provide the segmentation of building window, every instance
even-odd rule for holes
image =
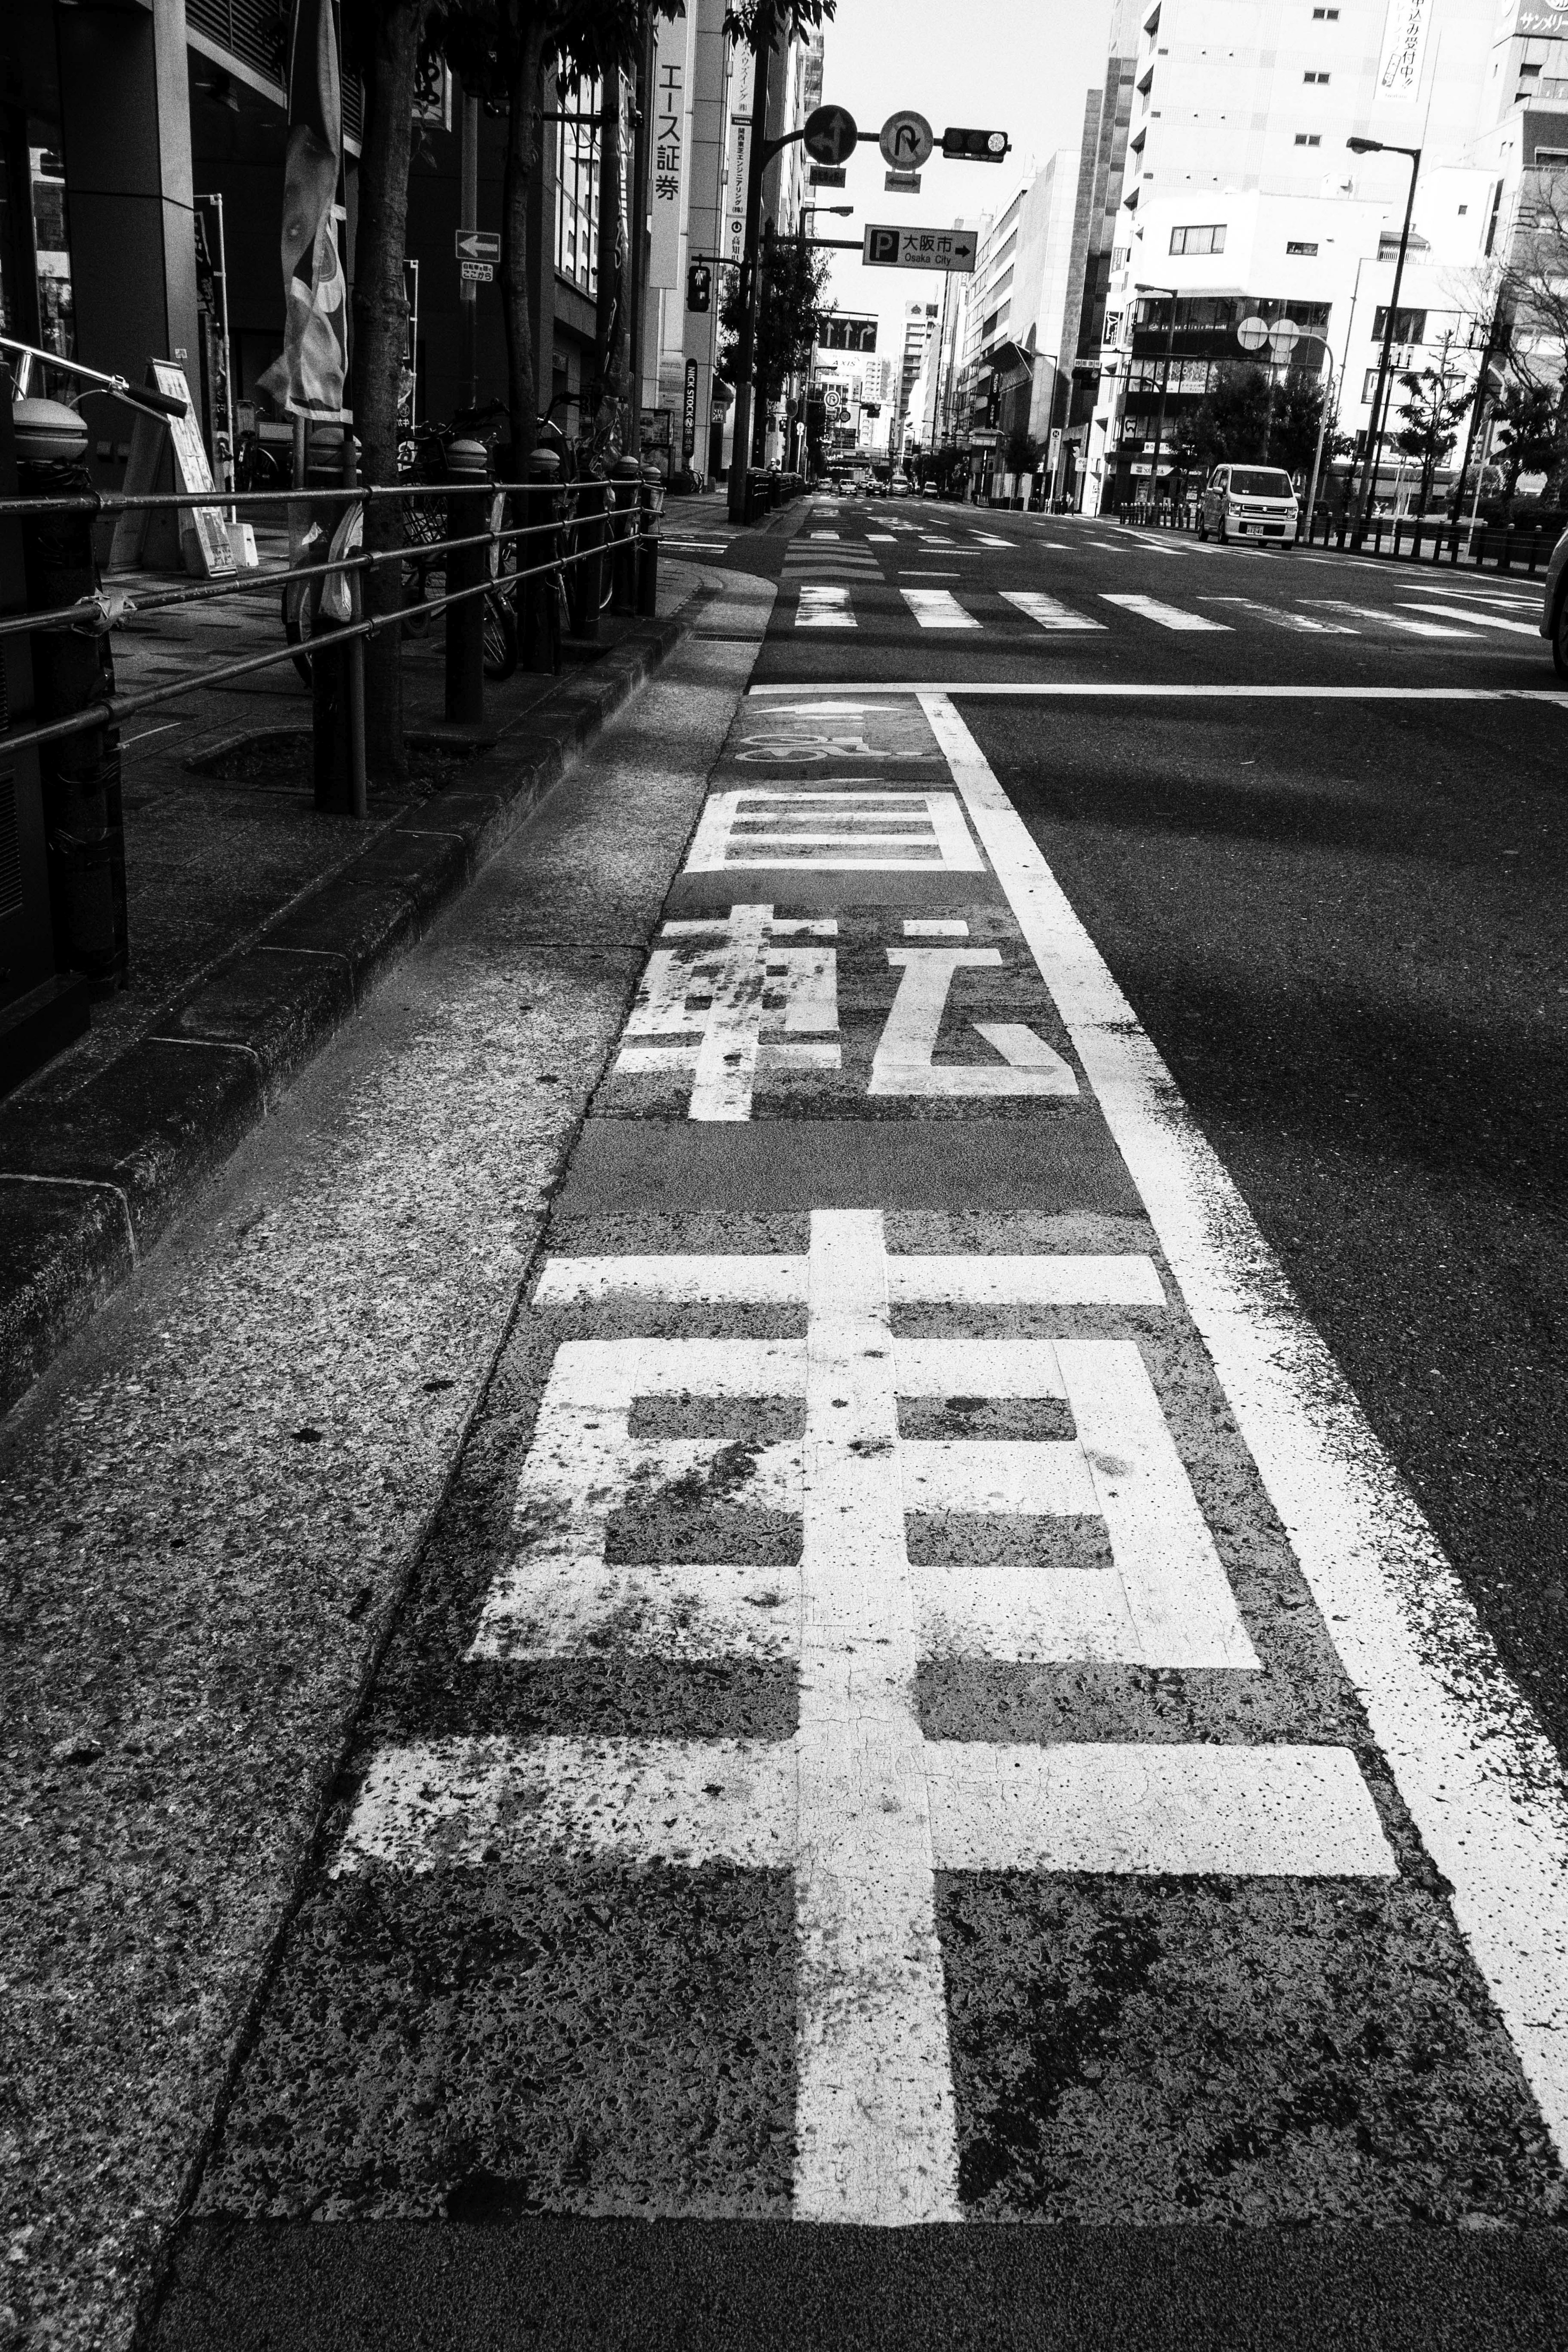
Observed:
[[[1287,256],[1307,257],[1316,257],[1319,252],[1319,245],[1317,241],[1287,241],[1286,247]]]
[[[1336,7],[1315,6],[1312,10],[1312,16],[1315,21],[1337,21],[1341,11]]]
[[[1331,78],[1327,71],[1308,71],[1303,73],[1303,81],[1307,84],[1327,85]]]
[[[1427,314],[1426,310],[1403,307],[1395,313],[1393,341],[1398,344],[1423,344],[1426,339]],[[1379,306],[1375,310],[1373,327],[1373,340],[1380,341],[1384,332],[1388,315],[1387,306]]]
[[[1169,249],[1171,254],[1207,255],[1224,253],[1226,239],[1226,225],[1219,224],[1179,227],[1172,229]]]
[[[1379,371],[1374,365],[1365,371],[1361,398],[1363,405],[1369,404],[1374,397]]]
[[[1321,134],[1295,134],[1294,144],[1299,147],[1314,148],[1321,146]]]

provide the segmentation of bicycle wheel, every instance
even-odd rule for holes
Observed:
[[[293,665],[301,680],[308,686],[311,685],[312,667],[309,655],[301,649],[309,643],[312,616],[310,583],[289,580],[284,585],[281,600],[281,616],[287,643],[295,649],[292,656]]]
[[[520,651],[517,624],[510,601],[504,593],[491,589],[483,599],[483,665],[486,677],[499,683],[510,677],[517,668]]]

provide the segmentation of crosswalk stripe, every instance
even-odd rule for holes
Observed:
[[[873,543],[896,543],[897,534],[890,531],[868,533],[868,541]]]
[[[1184,610],[1142,593],[1104,593],[1102,599],[1169,630],[1190,632],[1228,632],[1231,625]]]
[[[1296,633],[1352,635],[1360,633],[1345,623],[1317,619],[1240,595],[1202,595],[1198,601],[1231,604],[1256,615],[1270,625]]]
[[[978,545],[1005,549],[1010,547],[1015,543],[1005,538],[981,532],[973,532],[971,536]]]
[[[1465,639],[1470,635],[1468,630],[1402,616],[1384,608],[1363,607],[1342,599],[1310,599],[1306,601],[1319,608],[1380,623],[1402,632],[1428,638]]]
[[[837,541],[841,535],[837,530],[829,529],[813,530],[809,536],[815,541]]]
[[[1075,613],[1058,600],[1039,591],[1002,591],[1003,599],[1047,631],[1103,631],[1107,625],[1089,616]]]
[[[944,590],[905,590],[900,591],[917,623],[923,629],[949,630],[975,629],[981,625],[960,605],[952,592]]]
[[[1534,623],[1510,619],[1499,614],[1472,607],[1431,604],[1418,609],[1481,627],[1489,627],[1537,638],[1540,633]]]
[[[839,586],[806,583],[801,586],[795,621],[796,627],[819,627],[857,628],[858,624],[848,605],[848,590]]]

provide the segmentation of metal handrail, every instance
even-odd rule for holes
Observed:
[[[371,505],[416,499],[440,499],[480,492],[512,496],[546,491],[553,495],[591,485],[613,491],[617,486],[606,478],[588,477],[574,482],[503,482],[459,476],[442,482],[399,481],[394,484],[309,484],[303,488],[256,492],[204,492],[163,493],[67,492],[54,497],[0,499],[0,516],[73,512],[106,516],[139,511],[220,506],[226,509],[259,509],[329,500],[363,500]]]
[[[391,550],[367,551],[308,565],[283,565],[266,572],[223,578],[216,582],[151,593],[127,601],[127,611],[150,613],[229,595],[275,590],[279,584],[344,572],[365,571],[483,545],[499,545],[549,531],[577,529],[585,523],[607,521],[607,515],[569,517],[442,540],[405,542]],[[103,599],[99,594],[64,608],[0,616],[0,636],[77,626],[79,621],[100,618],[111,628],[119,616],[106,615]],[[637,532],[638,538],[656,534]]]
[[[204,668],[186,678],[124,698],[102,698],[67,718],[19,733],[0,733],[0,751],[8,754],[26,747],[89,731],[203,688],[304,656],[309,659],[317,646],[311,640],[233,663]],[[354,640],[373,636],[390,627],[401,628],[405,615],[401,611],[353,624],[329,626],[318,645],[322,653],[332,653]],[[548,577],[571,566],[597,559],[604,551],[597,546],[504,576],[506,585]],[[488,577],[480,583],[421,603],[420,613],[430,616],[452,605],[494,593],[500,583]],[[358,569],[368,560],[363,557],[342,560],[322,569]],[[633,536],[637,541],[657,537],[639,529]],[[287,574],[269,574],[272,583]],[[461,544],[480,544],[479,538]]]

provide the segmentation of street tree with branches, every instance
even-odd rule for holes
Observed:
[[[1394,448],[1421,467],[1417,512],[1424,512],[1430,501],[1436,467],[1450,456],[1472,401],[1472,387],[1443,365],[1403,372],[1398,382],[1405,395],[1397,413],[1404,421],[1392,436]]]

